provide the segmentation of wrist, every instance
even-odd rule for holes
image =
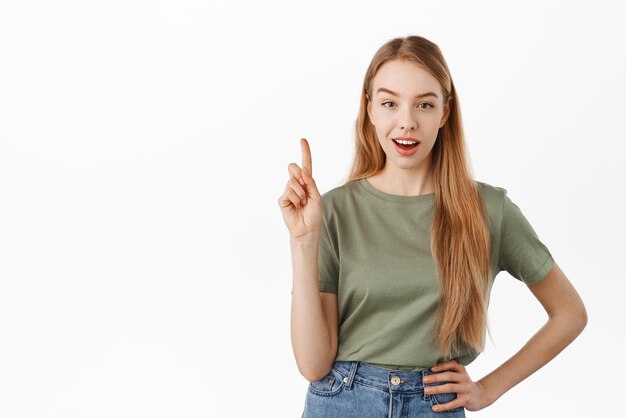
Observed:
[[[313,248],[317,249],[319,245],[320,239],[320,233],[313,233],[305,236],[300,237],[296,238],[290,237],[290,244],[292,248],[296,247],[307,248]]]
[[[475,382],[483,387],[483,392],[486,399],[489,405],[493,404],[502,394],[497,387],[484,378]]]

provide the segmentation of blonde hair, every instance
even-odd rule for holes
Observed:
[[[366,71],[361,96],[359,112],[355,125],[355,154],[346,183],[369,177],[381,171],[387,158],[378,141],[367,111],[367,104],[371,97],[372,81],[378,70],[385,62],[398,59],[416,63],[424,68],[438,80],[444,93],[444,101],[449,103],[449,114],[444,126],[440,128],[432,151],[432,162],[435,196],[435,209],[431,233],[431,250],[439,270],[440,286],[440,298],[437,310],[436,325],[432,341],[438,348],[442,357],[451,358],[458,356],[463,344],[478,352],[483,352],[487,322],[487,299],[491,274],[489,234],[485,209],[481,198],[478,184],[473,180],[470,163],[466,150],[458,99],[450,72],[438,45],[418,35],[392,39],[379,48]]]

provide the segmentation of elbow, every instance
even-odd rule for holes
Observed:
[[[301,375],[309,382],[314,382],[320,380],[330,373],[332,366],[326,369],[326,368],[318,370],[300,370]]]
[[[580,333],[586,326],[588,322],[588,315],[584,303],[579,298],[577,301],[567,304],[563,304],[550,310],[546,310],[550,319],[554,318],[555,319],[564,321],[571,328],[575,328]]]
[[[586,326],[588,322],[588,318],[587,311],[582,303],[575,308],[568,309],[563,312],[553,316],[561,320],[566,324],[568,324],[569,328],[578,335],[583,331]]]
[[[330,357],[332,358],[328,358],[322,362],[309,363],[304,367],[299,367],[299,372],[306,380],[310,382],[314,382],[320,380],[326,376],[331,372],[335,360],[335,356]]]
[[[585,328],[588,322],[588,315],[584,303],[580,300],[572,314],[572,321],[578,325],[579,333]]]
[[[581,333],[582,331],[586,326],[588,322],[588,318],[587,311],[584,305],[584,304],[581,303],[581,307],[580,311],[578,315],[580,325],[580,329]]]

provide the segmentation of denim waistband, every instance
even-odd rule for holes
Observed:
[[[410,371],[395,370],[379,367],[369,363],[356,361],[335,361],[333,367],[337,372],[343,376],[343,381],[347,388],[351,389],[354,381],[387,391],[391,390],[394,392],[422,392],[424,387],[422,380],[425,376],[441,372],[434,372],[429,369]],[[432,387],[432,383],[426,385]]]

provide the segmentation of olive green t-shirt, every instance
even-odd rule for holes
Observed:
[[[435,204],[435,193],[413,196],[394,195],[378,190],[364,178],[336,187],[323,194],[323,219],[318,256],[319,291],[337,293],[339,316],[339,339],[336,360],[368,362],[386,368],[404,370],[418,370],[430,367],[448,358],[441,357],[432,342],[439,289],[438,269],[430,249],[430,234]],[[505,189],[477,181],[488,216],[491,245],[491,263],[493,275],[489,283],[489,294],[497,272],[504,270],[525,284],[532,284],[544,278],[554,263],[551,254],[539,238],[517,205],[510,200]],[[468,347],[455,360],[464,365],[469,364],[480,354]]]

